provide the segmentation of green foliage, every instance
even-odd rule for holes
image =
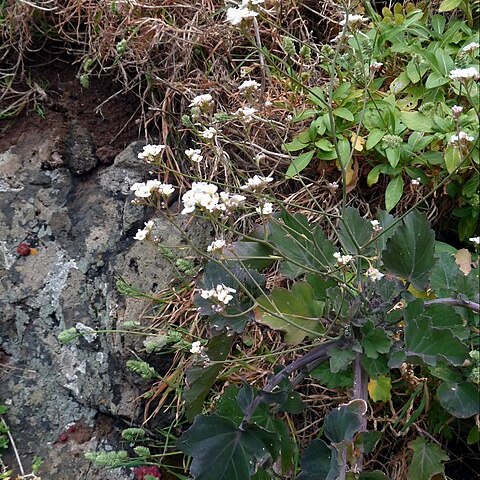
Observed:
[[[378,182],[381,174],[389,178],[385,193],[385,205],[387,212],[393,210],[404,195],[422,186],[437,186],[441,180],[448,184],[448,194],[454,199],[457,206],[454,210],[459,219],[459,234],[461,239],[466,239],[474,233],[480,211],[477,191],[461,188],[470,180],[479,184],[475,167],[479,162],[479,142],[475,141],[479,128],[479,120],[475,110],[479,102],[479,89],[475,81],[468,81],[464,84],[450,77],[450,72],[456,69],[478,66],[476,51],[466,53],[461,49],[476,38],[473,30],[459,19],[438,14],[431,16],[416,8],[408,8],[400,13],[384,9],[383,18],[376,16],[364,32],[353,31],[338,55],[334,71],[331,65],[331,50],[325,55],[319,66],[329,75],[337,75],[338,81],[330,96],[330,85],[308,89],[312,107],[297,115],[296,121],[310,119],[310,125],[284,146],[284,150],[294,156],[286,174],[286,178],[296,178],[314,161],[335,161],[339,170],[346,169],[354,160],[372,165],[367,180],[369,187]],[[439,12],[461,8],[469,20],[473,18],[469,2],[462,0],[445,0]],[[451,142],[452,137],[463,131],[474,141]],[[462,106],[463,110],[458,114],[451,112],[454,105]],[[345,187],[351,183],[347,175]],[[406,179],[415,181],[409,186]]]
[[[413,457],[410,464],[408,474],[408,480],[430,480],[435,475],[444,473],[443,461],[449,460],[449,457],[445,453],[438,445],[428,442],[422,438],[418,438],[408,444],[413,451]]]
[[[127,367],[135,373],[141,376],[145,380],[157,379],[159,376],[155,369],[146,362],[137,360],[127,360]]]

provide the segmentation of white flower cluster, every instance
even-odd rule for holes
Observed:
[[[200,149],[187,149],[186,151],[185,149],[185,154],[192,162],[199,163],[204,159]]]
[[[210,212],[219,211],[224,211],[229,212],[236,208],[240,207],[246,199],[244,196],[236,194],[230,194],[227,192],[222,192],[218,193],[218,186],[204,182],[193,182],[191,190],[188,191],[183,195],[182,200],[184,207],[181,213],[183,214],[192,213],[196,207]]]
[[[352,14],[350,15],[345,15],[343,21],[342,19],[339,23],[340,26],[345,26],[346,23],[350,29],[354,30],[358,29],[362,24],[369,21],[369,17],[364,17],[361,15],[356,14]]]
[[[140,159],[146,159],[146,160],[151,162],[152,161],[165,149],[165,145],[156,145],[148,144],[143,147],[142,153],[141,151],[138,155],[139,160]]]
[[[374,232],[378,232],[382,231],[382,226],[381,226],[379,221],[377,220],[371,220],[370,222],[374,231]]]
[[[476,67],[470,67],[466,68],[455,69],[449,72],[449,77],[453,80],[463,81],[465,82],[471,80],[476,80],[480,79],[480,74]]]
[[[214,241],[207,247],[207,252],[221,252],[221,251],[226,244],[225,240],[221,239],[218,239]]]
[[[454,135],[450,138],[449,143],[459,146],[462,145],[466,145],[471,142],[474,141],[474,137],[468,135],[466,132],[461,131],[456,135]]]
[[[141,198],[147,198],[151,196],[155,192],[163,196],[163,197],[167,197],[174,193],[174,187],[170,184],[165,184],[156,179],[152,180],[148,180],[147,182],[135,183],[129,189],[134,192],[135,196]]]
[[[232,296],[231,293],[236,293],[235,289],[228,287],[223,284],[218,284],[216,287],[210,290],[201,290],[201,297],[205,299],[211,299],[215,301],[219,302],[227,306],[233,298],[233,294]]]
[[[260,203],[259,207],[256,208],[256,212],[260,214],[261,215],[269,215],[273,213],[273,204],[269,202],[263,202],[265,203]]]
[[[384,274],[382,273],[377,269],[373,267],[371,267],[367,270],[366,274],[372,282],[375,282],[379,280],[383,277],[384,277]]]
[[[480,44],[477,42],[471,42],[462,48],[461,51],[464,53],[473,53],[480,48]]]
[[[457,120],[463,111],[463,107],[461,106],[454,105],[452,108],[452,116]]]
[[[421,178],[418,177],[418,178],[410,180],[412,181],[410,182],[412,186],[419,186],[421,183]]]
[[[192,107],[197,107],[201,109],[209,109],[210,107],[213,103],[213,99],[211,95],[212,94],[203,94],[195,97],[192,101],[189,106]]]
[[[191,343],[190,353],[195,354],[199,354],[203,352],[204,348],[202,345],[200,341],[196,341]]]
[[[235,115],[241,119],[246,123],[251,123],[254,119],[254,114],[258,111],[255,108],[246,106],[247,107],[242,107],[238,109],[235,113]]]
[[[480,236],[476,236],[478,237],[473,237],[469,238],[469,241],[477,245],[480,245]]]
[[[239,25],[244,20],[258,16],[258,12],[254,9],[259,5],[264,3],[264,0],[244,0],[236,7],[232,7],[228,8],[226,15],[226,21],[232,25]]]
[[[244,94],[251,94],[255,92],[260,88],[261,84],[254,80],[245,80],[238,88],[239,92],[243,93]]]
[[[340,266],[344,266],[348,264],[353,258],[353,256],[351,255],[343,255],[339,252],[336,252],[332,255],[336,258],[337,262]]]
[[[269,176],[265,177],[264,176],[254,175],[254,177],[248,179],[246,184],[241,186],[240,189],[245,190],[258,192],[263,190],[268,184],[273,181],[273,177]]]
[[[145,222],[145,226],[143,229],[139,229],[134,237],[134,239],[141,241],[145,239],[151,232],[154,226],[154,222],[151,220],[147,221],[149,222]]]
[[[207,127],[209,128],[205,128],[200,134],[201,137],[205,139],[213,139],[217,134],[218,133],[216,129],[212,127]]]

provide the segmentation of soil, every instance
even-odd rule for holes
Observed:
[[[89,133],[92,138],[97,159],[100,163],[111,164],[116,155],[133,141],[139,138],[139,125],[136,121],[136,115],[139,111],[139,99],[131,92],[123,92],[121,87],[111,75],[91,76],[89,89],[82,88],[77,77],[78,67],[68,58],[58,59],[40,67],[31,67],[32,78],[45,92],[45,96],[38,100],[37,111],[31,105],[19,116],[12,120],[0,120],[0,151],[5,151],[12,145],[16,144],[20,135],[34,131],[41,137],[42,132],[54,130],[59,132],[59,138],[66,139],[68,130],[73,122]],[[66,145],[58,144],[59,154],[62,158]],[[56,168],[54,159],[52,164],[45,166],[50,169]],[[6,105],[0,105],[0,109]]]

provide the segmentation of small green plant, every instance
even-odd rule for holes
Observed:
[[[319,64],[331,77],[329,85],[307,89],[313,107],[298,114],[293,121],[301,122],[313,117],[309,127],[283,146],[288,153],[304,152],[294,158],[286,174],[287,178],[295,178],[314,160],[337,162],[338,169],[345,172],[343,180],[347,186],[354,182],[358,165],[367,162],[370,166],[366,184],[373,186],[383,174],[390,179],[385,191],[385,207],[390,212],[410,189],[417,190],[423,186],[435,187],[441,183],[446,184],[446,192],[457,202],[453,214],[459,218],[459,236],[463,241],[474,234],[480,210],[478,191],[480,178],[478,171],[479,157],[479,91],[476,81],[480,75],[477,69],[479,52],[478,35],[461,20],[453,17],[447,18],[439,14],[430,16],[410,5],[405,12],[397,3],[394,10],[384,9],[382,18],[371,11],[372,17],[363,21],[369,28],[348,21],[339,37],[337,50],[326,44],[321,50],[324,61]]]

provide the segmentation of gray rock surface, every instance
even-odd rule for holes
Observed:
[[[25,135],[0,156],[0,333],[0,401],[9,403],[8,421],[25,469],[29,471],[33,455],[43,457],[42,479],[132,479],[131,473],[95,469],[83,456],[86,451],[117,448],[120,419],[135,422],[141,414],[142,406],[137,400],[143,386],[124,366],[130,355],[125,347],[132,340],[114,332],[125,320],[136,320],[147,305],[138,300],[119,297],[114,280],[120,276],[129,283],[145,291],[157,291],[168,285],[173,276],[168,263],[152,244],[134,241],[133,235],[151,213],[131,204],[129,185],[145,179],[146,167],[136,157],[143,143],[134,143],[116,157],[114,164],[84,177],[77,177],[95,167],[88,155],[79,163],[68,158],[67,166],[51,170],[41,170],[56,149],[53,132],[32,153],[31,146],[35,141]],[[80,324],[95,329],[112,331],[89,338],[85,337],[64,346],[57,341],[58,333]],[[156,218],[155,234],[165,244],[177,245],[183,241],[167,222]],[[25,242],[39,250],[36,255],[18,256],[15,249],[20,242]],[[188,230],[197,242],[207,242],[207,233],[198,225]],[[15,468],[15,461],[12,455],[10,465]]]

